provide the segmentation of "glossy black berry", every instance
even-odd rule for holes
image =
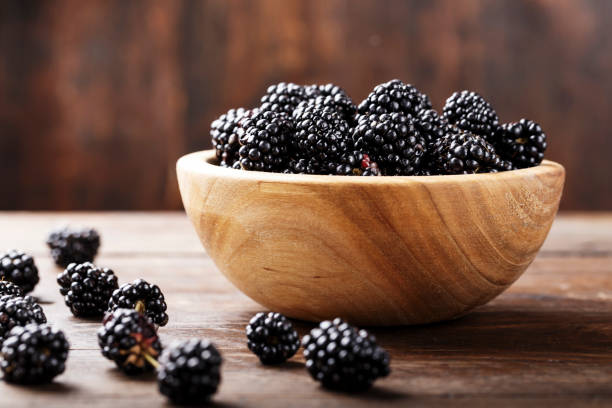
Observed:
[[[307,96],[305,87],[292,83],[286,83],[282,82],[268,87],[265,95],[261,99],[261,104],[259,108],[262,111],[271,111],[277,113],[283,113],[291,117],[293,111],[300,103],[308,98]]]
[[[370,387],[376,379],[387,376],[390,372],[389,364],[390,358],[386,351],[377,344],[375,337],[369,334],[364,330],[358,330],[337,317],[332,321],[321,322],[318,327],[312,330],[302,340],[307,369],[313,378],[327,388],[348,391],[361,391]]]
[[[47,319],[41,307],[32,297],[28,296],[23,297],[11,295],[2,295],[0,298],[0,340],[6,337],[12,328],[18,326],[24,326],[30,323],[46,323]]]
[[[276,364],[281,363],[292,357],[297,351],[300,345],[299,337],[292,324],[283,314],[269,312],[271,313],[257,313],[250,321],[246,328],[247,343],[249,350],[259,357],[260,361],[264,364]]]
[[[11,282],[7,281],[0,281],[0,296],[7,295],[18,296],[20,297],[24,295],[24,294],[21,288],[17,285]]]
[[[494,144],[499,154],[502,158],[511,162],[514,168],[523,168],[537,166],[542,162],[547,146],[546,136],[539,124],[533,121],[526,119],[522,119],[518,122],[504,124],[499,127],[496,135]]]
[[[441,116],[433,109],[423,109],[418,112],[414,122],[415,127],[421,136],[423,136],[428,145],[432,143],[436,140],[444,136],[453,131],[452,127],[445,118]]]
[[[241,122],[241,127],[237,129],[239,137],[239,142],[241,146],[239,150],[240,161],[239,162],[242,169],[247,170],[266,171],[270,172],[277,171],[282,171],[285,167],[288,160],[288,148],[293,136],[293,123],[286,114],[281,114],[269,111],[260,111],[249,117],[244,118]]]
[[[353,123],[357,108],[350,97],[348,95],[341,87],[330,83],[325,85],[311,85],[305,88],[308,99],[297,106],[299,107],[303,107],[307,105],[312,105],[320,107],[327,107],[331,108],[340,114],[344,120],[351,124]]]
[[[77,263],[92,262],[96,255],[100,246],[100,236],[96,230],[88,228],[79,230],[66,227],[52,232],[47,239],[47,243],[56,264],[65,268],[71,263]]]
[[[103,356],[115,363],[119,369],[129,375],[133,375],[153,370],[162,348],[154,324],[143,314],[131,309],[117,309],[104,316],[103,327],[98,330],[98,342]]]
[[[497,114],[490,104],[480,95],[476,92],[464,90],[464,91],[453,93],[446,101],[443,111],[443,116],[450,123],[461,129],[483,137],[488,141],[492,142],[496,130],[499,124],[499,119]]]
[[[108,310],[112,311],[120,308],[135,309],[143,313],[154,323],[160,326],[165,326],[168,321],[168,316],[166,312],[167,306],[163,294],[157,285],[151,284],[142,279],[138,279],[130,283],[124,284],[113,292],[108,304]]]
[[[358,108],[359,114],[374,114],[395,113],[397,112],[414,117],[422,109],[428,109],[432,107],[429,98],[415,87],[409,84],[404,84],[400,79],[395,79],[388,82],[377,85],[364,101],[361,102]]]
[[[105,268],[99,268],[89,262],[81,264],[71,264],[61,273],[57,276],[57,281],[60,286],[60,292],[64,297],[65,302],[74,316],[83,316],[92,317],[103,316],[108,306],[111,295],[118,287],[117,278],[111,269]]]
[[[503,167],[506,165],[500,158],[495,151],[494,147],[482,137],[465,131],[458,131],[457,133],[448,135],[435,141],[430,150],[431,161],[430,168],[433,174],[466,174],[495,172],[508,169]]]
[[[372,161],[376,162],[384,175],[414,175],[421,167],[426,151],[426,145],[425,140],[415,128],[411,118],[401,113],[392,113],[390,114],[382,114],[358,115],[358,123],[354,130],[352,135],[356,148],[368,155]]]
[[[14,327],[3,343],[1,351],[2,359],[0,366],[4,374],[4,381],[21,384],[38,384],[51,382],[56,376],[64,372],[69,350],[69,344],[63,332],[46,324],[39,324],[33,323],[25,326]]]
[[[22,289],[23,293],[28,293],[32,291],[39,281],[39,274],[33,258],[21,251],[15,250],[8,251],[0,256],[0,280],[8,281],[17,285]]]
[[[173,402],[179,404],[199,404],[207,402],[217,390],[221,380],[221,371],[222,357],[213,344],[207,340],[192,339],[165,349],[159,361],[160,365],[157,376],[159,391]]]

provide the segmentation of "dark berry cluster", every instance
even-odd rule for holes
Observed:
[[[168,322],[168,316],[166,312],[167,307],[164,296],[160,289],[157,285],[151,284],[143,279],[138,279],[130,283],[124,284],[113,292],[108,305],[108,310],[113,311],[120,308],[134,309],[144,314],[154,323],[159,326],[165,326]]]
[[[239,162],[240,157],[238,153],[240,146],[237,129],[240,125],[240,121],[251,112],[239,107],[238,109],[231,109],[212,122],[210,132],[213,148],[215,149],[217,158],[223,167],[233,167],[234,163]]]
[[[31,292],[39,281],[39,276],[37,268],[32,257],[21,251],[16,250],[12,250],[0,256],[0,280],[9,281],[20,287],[23,293],[27,293]]]
[[[527,119],[521,119],[520,122],[504,124],[500,126],[493,142],[500,156],[504,159],[511,161],[515,168],[523,168],[535,166],[542,162],[547,145],[546,136],[539,124]]]
[[[107,309],[111,295],[118,286],[117,278],[112,270],[105,268],[99,268],[88,262],[81,264],[70,264],[65,271],[58,275],[57,281],[60,286],[60,292],[64,297],[65,302],[75,316],[102,316]]]
[[[300,345],[299,337],[292,324],[286,317],[278,313],[258,313],[252,318],[246,328],[247,342],[248,348],[256,355],[257,355],[263,364],[277,364],[285,361],[296,353]]]
[[[92,262],[94,259],[100,246],[100,236],[96,230],[87,228],[79,230],[77,229],[71,229],[66,227],[52,232],[47,239],[47,244],[51,250],[52,256],[58,266],[65,267],[72,263],[77,263]]]
[[[46,323],[47,319],[41,307],[32,297],[28,296],[22,297],[9,294],[0,296],[0,341],[5,338],[14,327],[24,326],[31,323]]]
[[[421,109],[428,109],[432,107],[431,103],[428,97],[412,85],[403,83],[400,79],[395,79],[388,82],[377,85],[364,101],[359,104],[359,114],[366,114],[402,113],[402,114],[415,117]]]
[[[481,136],[491,142],[499,123],[499,119],[497,114],[490,104],[480,95],[475,92],[465,90],[453,93],[447,100],[443,109],[443,116],[452,124],[459,128]]]

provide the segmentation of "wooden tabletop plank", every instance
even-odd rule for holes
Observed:
[[[2,214],[0,218],[0,246],[6,246],[14,235],[23,249],[36,248],[41,281],[33,294],[40,299],[50,322],[65,331],[72,345],[66,372],[50,385],[32,388],[0,384],[0,405],[62,407],[90,405],[145,407],[166,406],[165,399],[158,393],[153,376],[129,378],[122,375],[100,355],[96,338],[99,322],[73,318],[63,303],[55,279],[58,271],[39,240],[59,218],[95,225],[102,230],[105,248],[96,263],[113,268],[122,283],[141,277],[161,286],[168,299],[170,323],[159,331],[164,344],[193,337],[208,337],[219,347],[225,359],[222,385],[215,399],[217,406],[317,407],[366,407],[382,404],[393,406],[435,406],[443,403],[462,406],[563,405],[603,406],[612,403],[612,257],[606,253],[607,235],[596,226],[612,222],[612,216],[586,217],[582,228],[579,216],[560,217],[551,237],[557,248],[539,256],[524,275],[503,295],[461,319],[427,326],[370,329],[392,356],[392,375],[378,382],[370,392],[358,395],[348,395],[325,391],[309,378],[304,368],[301,352],[281,367],[263,367],[245,345],[244,326],[253,314],[264,309],[232,287],[202,250],[185,217],[179,214],[76,214],[60,215]],[[580,242],[593,242],[585,251],[562,250],[570,234],[592,227],[599,231],[590,237],[584,232]],[[313,326],[303,322],[295,322],[301,336]],[[180,242],[186,242],[187,250],[182,250]],[[20,219],[25,227],[17,228]]]

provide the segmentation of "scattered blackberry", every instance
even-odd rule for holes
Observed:
[[[432,106],[428,97],[413,86],[409,84],[404,84],[400,79],[395,79],[388,82],[377,85],[364,101],[361,102],[358,108],[359,114],[376,114],[393,113],[397,112],[414,117],[422,109],[430,109]]]
[[[339,113],[348,123],[352,123],[357,109],[351,98],[346,93],[343,89],[336,85],[330,83],[325,85],[313,85],[306,87],[307,100],[302,102],[298,106],[298,108],[308,105],[312,105],[322,107],[330,107]]]
[[[105,316],[102,327],[98,330],[98,342],[103,356],[115,363],[119,369],[129,375],[137,374],[152,370],[156,365],[156,360],[162,349],[155,327],[151,321],[144,315],[135,310],[125,309],[116,309]]]
[[[51,248],[51,253],[57,265],[65,268],[71,263],[77,263],[92,262],[96,256],[100,243],[100,237],[97,231],[93,229],[89,229],[75,230],[66,228],[51,232],[46,244]]]
[[[65,302],[74,316],[103,316],[108,306],[110,298],[114,290],[118,288],[117,278],[112,270],[105,268],[99,268],[88,262],[81,264],[70,264],[67,269],[58,275],[57,280],[60,286],[60,292],[64,297]]]
[[[238,109],[231,109],[211,123],[210,135],[212,139],[212,145],[216,152],[216,156],[219,162],[222,167],[232,167],[235,162],[239,160],[239,156],[238,151],[240,146],[236,129],[244,116],[251,112],[239,107]]]
[[[459,128],[480,136],[484,137],[487,141],[492,142],[496,130],[499,124],[499,119],[496,112],[492,107],[482,96],[475,92],[465,90],[453,93],[447,100],[443,109],[443,116],[452,124]]]
[[[217,390],[221,380],[220,369],[222,362],[222,357],[213,344],[207,340],[192,339],[178,344],[164,351],[159,361],[160,365],[157,376],[159,391],[166,396],[173,402],[179,404],[198,404],[207,402]]]
[[[375,337],[369,334],[364,330],[358,330],[336,317],[333,321],[325,321],[303,338],[304,356],[306,360],[306,367],[313,378],[327,388],[349,391],[359,391],[370,387],[377,378],[387,376],[390,372],[389,363],[390,359],[386,351],[377,345]]]
[[[24,326],[30,323],[46,323],[46,317],[41,307],[35,301],[32,297],[28,296],[22,297],[11,295],[2,295],[0,298],[0,340],[6,337],[12,328],[18,326]]]
[[[0,296],[5,295],[9,295],[22,297],[24,295],[22,289],[17,285],[11,282],[7,281],[0,281]]]
[[[3,280],[11,282],[17,285],[22,289],[23,293],[28,293],[32,291],[39,281],[39,276],[37,268],[32,257],[21,251],[16,250],[12,250],[0,256],[0,280]]]
[[[278,113],[284,113],[290,116],[295,108],[303,101],[307,99],[307,96],[305,87],[292,83],[286,83],[282,82],[268,87],[266,94],[261,99],[261,105],[259,109],[262,111],[270,111]]]
[[[257,355],[263,364],[276,364],[281,363],[292,357],[297,351],[300,345],[300,341],[297,333],[294,329],[292,324],[286,317],[279,313],[271,313],[257,313],[250,321],[246,327],[247,343],[249,349],[256,355]]]
[[[500,156],[504,159],[511,161],[514,168],[523,168],[537,166],[542,162],[547,145],[546,136],[539,124],[527,119],[521,119],[519,122],[504,124],[499,127],[496,135],[494,144]]]
[[[353,132],[353,138],[356,148],[368,154],[370,158],[378,164],[384,175],[414,175],[422,165],[423,158],[426,152],[426,146],[424,138],[417,132],[410,117],[400,113],[393,113],[389,114],[382,114],[358,115],[358,123]]]
[[[239,150],[240,160],[240,166],[246,170],[269,171],[281,171],[285,166],[287,159],[287,147],[292,137],[293,128],[293,124],[287,116],[273,112],[268,111],[256,112],[252,117],[247,117],[241,122],[241,126],[238,130],[239,140],[241,146]]]
[[[113,292],[108,304],[108,310],[113,311],[119,308],[134,309],[146,315],[154,323],[160,326],[165,326],[168,321],[168,316],[166,312],[167,306],[163,294],[158,286],[150,284],[142,279],[138,279],[130,283],[124,284]]]
[[[1,352],[3,359],[0,363],[0,367],[4,374],[4,381],[22,384],[38,384],[51,382],[56,376],[64,372],[69,350],[69,344],[63,332],[46,324],[31,323],[23,327],[14,327],[5,341],[3,342]]]
[[[435,141],[430,151],[431,159],[430,168],[436,174],[465,174],[495,172],[503,169],[504,164],[496,153],[494,147],[486,141],[483,137],[464,131],[458,131],[458,133],[448,135]]]
[[[417,114],[414,124],[417,130],[425,139],[428,144],[429,144],[451,132],[452,132],[452,126],[448,124],[447,120],[443,117],[439,116],[437,112],[433,109],[422,109]]]

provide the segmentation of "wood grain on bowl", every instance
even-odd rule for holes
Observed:
[[[213,165],[214,152],[206,151],[184,156],[177,164],[178,178],[184,206],[205,248],[220,270],[242,291],[260,304],[291,317],[313,321],[339,316],[361,325],[421,324],[457,317],[497,296],[516,280],[533,260],[547,235],[559,205],[565,173],[561,165],[548,161],[534,168],[494,174],[416,177],[355,177],[294,175],[239,171]]]

